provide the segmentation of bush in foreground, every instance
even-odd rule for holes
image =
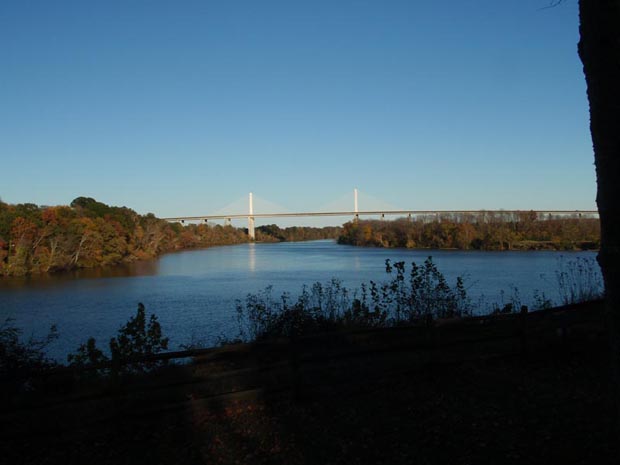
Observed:
[[[408,274],[404,261],[392,263],[388,258],[385,264],[385,272],[391,276],[391,280],[381,284],[372,281],[367,285],[362,283],[361,290],[350,291],[337,278],[325,285],[317,282],[309,288],[304,286],[298,298],[292,303],[289,294],[285,293],[277,300],[272,297],[272,286],[256,294],[248,294],[244,302],[237,301],[237,312],[241,338],[245,340],[256,340],[280,337],[292,337],[345,327],[383,327],[423,321],[434,318],[462,317],[471,315],[471,306],[462,277],[458,277],[454,286],[450,285],[429,256],[421,266],[413,262]]]
[[[42,339],[31,337],[25,341],[21,340],[22,331],[13,325],[13,320],[7,318],[0,328],[0,390],[3,394],[10,395],[18,392],[35,390],[41,374],[56,366],[56,363],[47,357],[46,349],[49,344],[59,337],[55,326],[51,327],[49,333]]]
[[[162,351],[167,350],[169,339],[163,336],[160,324],[155,314],[151,314],[147,322],[145,306],[139,302],[136,315],[130,318],[126,324],[119,329],[117,337],[110,338],[109,345],[111,358],[107,357],[97,346],[94,338],[89,338],[87,342],[79,347],[76,353],[68,355],[68,361],[71,366],[80,367],[99,364],[110,361],[118,370],[140,372],[148,371],[162,364],[156,361],[148,362],[123,363],[132,359],[156,354]]]

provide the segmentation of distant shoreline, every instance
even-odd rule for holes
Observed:
[[[431,250],[454,251],[490,252],[520,252],[543,251],[547,251],[560,252],[564,251],[569,252],[582,252],[587,251],[598,252],[600,247],[581,247],[567,248],[543,246],[542,242],[540,247],[526,247],[514,246],[510,249],[499,249],[485,248],[481,249],[469,248],[445,247],[410,247],[388,246],[361,244],[338,243],[341,245],[374,249],[372,248],[381,249],[410,250]]]

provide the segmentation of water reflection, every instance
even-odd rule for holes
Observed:
[[[256,267],[256,244],[254,243],[249,243],[248,246],[248,257],[249,271],[254,274]]]
[[[355,271],[360,271],[361,269],[361,263],[359,255],[354,258],[353,265],[353,267]]]
[[[4,290],[31,289],[54,287],[61,287],[73,283],[77,280],[99,279],[106,278],[124,278],[138,276],[155,276],[159,274],[160,268],[160,261],[156,259],[151,260],[139,261],[132,263],[122,264],[114,266],[88,269],[83,269],[47,274],[46,273],[27,276],[13,277],[6,277],[0,278],[0,291]]]

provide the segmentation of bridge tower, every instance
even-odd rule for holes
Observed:
[[[249,205],[248,228],[248,235],[251,241],[255,240],[255,220],[253,216],[253,196],[251,192],[249,194]]]
[[[354,221],[358,221],[359,220],[358,199],[358,192],[357,188],[354,188],[354,213],[355,211]]]

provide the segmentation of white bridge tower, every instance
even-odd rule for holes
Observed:
[[[251,241],[255,240],[255,220],[253,214],[253,196],[251,192],[249,194],[249,205],[248,228],[248,235]]]

